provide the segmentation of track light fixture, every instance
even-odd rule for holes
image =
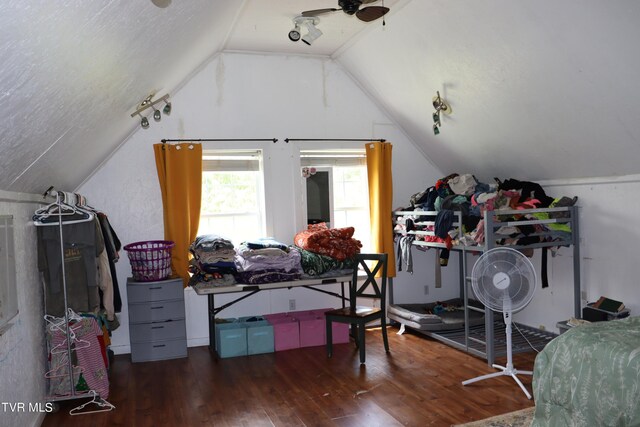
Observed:
[[[294,27],[288,34],[290,40],[296,42],[301,39],[305,44],[310,45],[318,38],[323,34],[316,26],[320,22],[319,18],[311,16],[298,16],[293,19]],[[301,36],[300,30],[303,25],[307,28],[307,35]]]
[[[440,96],[439,91],[437,91],[437,96],[434,97],[432,104],[436,111],[432,114],[432,118],[434,123],[433,128],[434,135],[438,135],[440,133],[441,121],[441,113],[447,115],[451,114],[451,108],[447,102]]]
[[[153,98],[155,94],[151,94],[141,102],[136,110],[131,115],[131,117],[135,117],[137,115],[142,117],[141,122],[141,127],[146,130],[149,126],[149,121],[147,117],[142,115],[141,113],[146,110],[150,108],[154,109],[153,117],[156,122],[160,121],[162,117],[162,113],[159,109],[155,108],[155,104],[162,102],[166,103],[162,111],[163,111],[165,115],[170,115],[171,111],[171,104],[169,101],[169,95],[167,94],[155,100]]]
[[[141,126],[143,129],[147,129],[149,126],[149,122],[147,118],[148,117],[145,117],[138,113],[138,115],[140,115],[141,119]]]

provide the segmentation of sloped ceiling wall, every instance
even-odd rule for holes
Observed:
[[[640,63],[640,3],[633,0],[606,2],[591,0],[516,2],[505,0],[388,0],[387,25],[363,24],[340,12],[322,17],[320,27],[326,34],[311,46],[290,43],[286,37],[293,17],[303,8],[336,7],[335,0],[313,0],[302,5],[296,0],[256,0],[190,0],[159,9],[146,0],[80,1],[55,2],[36,0],[25,2],[1,2],[0,10],[0,190],[39,193],[52,184],[61,189],[75,189],[139,126],[129,115],[148,94],[176,91],[206,61],[221,50],[253,50],[330,56],[339,63],[405,131],[421,151],[445,172],[473,172],[481,179],[510,176],[535,180],[636,174],[640,132],[640,85],[636,76]],[[441,135],[432,135],[431,102],[437,89],[451,103],[453,114],[444,118]]]
[[[0,190],[39,193],[53,185],[62,190],[74,190],[133,130],[137,130],[139,121],[130,117],[137,104],[151,93],[172,90],[207,59],[219,51],[242,3],[235,0],[189,0],[188,7],[160,9],[147,0],[134,1],[122,0],[100,1],[71,0],[57,1],[34,0],[30,1],[1,2],[0,7],[0,141]],[[210,25],[221,21],[226,25]]]
[[[386,29],[373,31],[336,57],[387,110],[443,172],[472,172],[485,179],[496,176],[525,178],[536,180],[635,174],[640,171],[637,160],[640,156],[640,83],[636,75],[640,65],[640,3],[630,0],[612,2],[571,0],[563,2],[546,1],[526,2],[503,0],[466,1],[462,0],[414,0],[389,18]],[[440,136],[433,136],[430,103],[437,90],[450,102],[454,114],[444,118]]]

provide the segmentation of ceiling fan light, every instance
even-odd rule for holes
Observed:
[[[294,29],[291,30],[288,35],[289,39],[293,42],[296,42],[300,40],[301,36],[300,32],[300,28],[298,24],[296,22]]]
[[[310,22],[306,22],[305,25],[307,26],[308,30],[308,34],[306,34],[303,38],[302,36],[302,40],[305,44],[310,45],[318,38],[323,34],[321,30],[320,30],[314,25]]]

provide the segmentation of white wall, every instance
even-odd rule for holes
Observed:
[[[278,138],[279,142],[250,143],[242,142],[204,143],[205,148],[260,148],[264,150],[264,162],[267,234],[289,244],[304,224],[302,206],[297,202],[302,190],[298,149],[314,147],[362,147],[364,143],[330,143],[284,142],[284,138],[384,138],[394,144],[394,203],[402,207],[412,194],[431,185],[440,175],[406,137],[337,64],[326,58],[241,54],[221,54],[206,65],[172,97],[173,112],[158,123],[152,122],[149,129],[136,132],[98,171],[79,188],[79,192],[87,196],[91,205],[105,211],[122,243],[163,238],[162,207],[152,148],[161,138]],[[288,310],[288,299],[296,299],[297,309],[315,308],[336,305],[336,300],[331,297],[303,289],[263,292],[224,311],[219,315],[227,317],[260,314]],[[197,296],[191,289],[186,289],[189,346],[208,344],[206,298]],[[125,284],[131,270],[124,250],[117,268],[124,308],[120,316],[121,327],[113,333],[112,347],[116,353],[130,352]],[[417,274],[413,276],[402,275],[395,281],[396,293],[402,300],[411,299],[416,287],[409,285],[415,280],[422,282],[425,278]],[[416,271],[429,270],[433,265],[417,263]],[[221,296],[215,300],[220,304],[231,298]]]
[[[31,217],[39,205],[33,201],[42,200],[40,196],[0,191],[0,215],[13,215],[18,305],[19,314],[12,320],[13,325],[0,336],[0,402],[8,404],[0,406],[0,426],[18,426],[39,425],[45,413],[30,411],[10,411],[8,403],[23,403],[28,410],[29,403],[42,405],[45,394],[45,369],[46,351],[44,337],[43,294],[37,269],[36,242],[35,227],[31,221]]]
[[[555,197],[564,196],[578,196],[581,243],[581,266],[582,288],[586,294],[586,301],[596,301],[601,295],[623,301],[633,315],[640,315],[640,293],[638,289],[638,255],[634,244],[640,240],[640,230],[637,225],[640,208],[640,175],[629,176],[561,181],[540,182],[547,194]],[[533,326],[544,325],[550,330],[557,331],[555,325],[557,321],[567,319],[573,315],[572,297],[573,293],[573,259],[571,250],[563,247],[555,259],[549,258],[549,288],[543,289],[539,287],[532,303],[524,310],[513,318]],[[540,263],[537,258],[534,263],[538,269]]]

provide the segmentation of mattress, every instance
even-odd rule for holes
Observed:
[[[454,310],[447,311],[437,314],[432,314],[434,308],[437,304],[436,302],[421,304],[392,304],[388,306],[388,317],[393,320],[417,330],[436,331],[456,329],[460,329],[464,327],[464,311],[462,308],[462,300],[459,298],[447,300],[441,302],[451,307],[460,307]],[[484,314],[474,311],[469,311],[469,326],[484,324]],[[482,304],[474,300],[469,300],[469,304],[477,307],[482,308]]]

